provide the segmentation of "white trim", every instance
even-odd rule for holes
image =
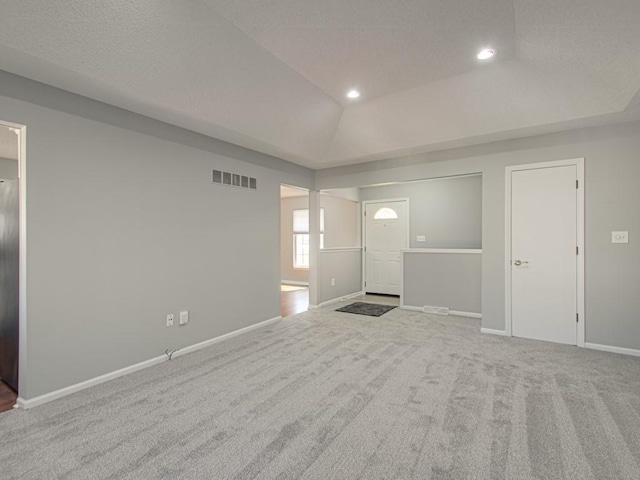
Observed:
[[[585,192],[584,157],[564,160],[509,166],[505,167],[505,324],[507,336],[512,336],[511,291],[511,173],[516,171],[575,165],[578,184],[576,191],[577,207],[577,245],[578,249],[577,262],[577,311],[578,315],[577,330],[577,346],[585,347],[585,328],[586,323],[585,312],[585,253],[584,244]]]
[[[173,358],[181,356],[207,347],[231,338],[235,337],[278,321],[282,320],[282,316],[277,316],[242,328],[199,343],[188,346],[177,351],[173,354]]]
[[[424,312],[424,308],[422,307],[412,306],[404,305],[400,305],[399,308],[404,310]]]
[[[303,281],[285,280],[281,280],[281,285],[285,285],[304,286],[309,286],[309,282],[307,281]]]
[[[442,249],[420,248],[409,248],[407,249],[402,249],[400,253],[422,253],[445,254],[482,254],[482,249]]]
[[[627,355],[636,356],[640,357],[640,350],[627,348],[604,345],[591,343],[585,343],[585,347],[591,349],[608,352]]]
[[[31,399],[18,398],[16,404],[17,408],[24,409],[29,409],[62,398],[66,396],[97,385],[138,371],[164,362],[170,359],[164,354],[145,361],[90,379],[81,382]],[[279,316],[222,335],[178,350],[173,354],[173,358],[187,354],[250,331],[267,325],[283,318]]]
[[[362,251],[362,247],[336,247],[334,248],[328,248],[320,249],[320,253],[327,253],[346,252],[357,252]]]
[[[360,292],[355,292],[347,295],[335,298],[321,303],[317,305],[310,305],[307,307],[311,310],[312,309],[316,309],[332,304],[347,300],[356,297],[364,295],[366,293],[363,291],[358,291]]]
[[[501,330],[485,328],[481,328],[481,333],[502,336],[510,336],[505,330]]]
[[[449,310],[449,315],[473,318],[481,319],[483,314],[479,313],[467,312],[461,311]]]
[[[482,319],[482,314],[478,313],[449,310],[449,314],[443,314],[440,316],[457,316]],[[413,306],[405,305],[400,305],[400,309],[412,311],[416,311],[424,313],[424,307]],[[438,315],[440,314],[435,314]]]
[[[399,202],[403,201],[406,202],[406,244],[408,249],[410,242],[410,201],[409,197],[400,197],[402,198],[397,198],[373,200],[369,200],[361,202],[361,216],[362,254],[361,252],[362,260],[362,280],[361,284],[363,292],[366,292],[366,210],[366,206],[370,204],[394,202]],[[401,297],[403,288],[402,281],[402,260],[401,262],[400,295]]]

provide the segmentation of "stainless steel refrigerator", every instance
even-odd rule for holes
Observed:
[[[18,180],[5,180],[0,183],[0,379],[18,391],[18,373],[19,291],[19,225]]]

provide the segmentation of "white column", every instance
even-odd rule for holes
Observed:
[[[310,245],[309,274],[309,302],[310,306],[316,306],[320,303],[319,278],[320,234],[320,192],[313,190],[309,190],[309,223]]]

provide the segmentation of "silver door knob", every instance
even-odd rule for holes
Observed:
[[[514,260],[512,263],[517,266],[519,266],[523,264],[527,264],[529,263],[528,261]]]

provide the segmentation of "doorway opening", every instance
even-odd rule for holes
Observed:
[[[24,127],[0,121],[0,413],[11,410],[16,403],[19,385],[20,321],[20,306],[21,236],[20,180],[21,176],[20,163]]]
[[[309,279],[310,257],[309,206],[309,190],[282,184],[280,189],[281,209],[281,316],[285,317],[306,311],[309,306]]]

